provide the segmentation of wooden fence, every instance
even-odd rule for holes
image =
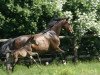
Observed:
[[[0,44],[7,41],[8,39],[0,39]],[[66,36],[59,36],[60,39],[62,39],[65,38]],[[1,46],[1,45],[0,46]]]

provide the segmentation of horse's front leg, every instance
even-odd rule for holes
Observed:
[[[60,56],[61,59],[63,64],[66,64],[65,57],[65,51],[61,49],[58,47],[57,46],[57,50],[56,48],[57,52],[59,52]]]
[[[31,56],[30,57],[31,61],[32,60],[37,64],[36,60]]]
[[[37,57],[39,61],[40,65],[41,64],[41,60],[38,53],[36,52],[32,52],[32,56],[37,55]]]
[[[39,61],[40,65],[41,64],[41,60],[38,53],[37,52],[37,57]]]
[[[18,60],[18,58],[15,58],[14,60],[14,64],[13,65],[15,66]]]
[[[31,56],[30,57],[36,64],[36,66],[40,68],[41,69],[42,69],[37,63],[35,59]]]

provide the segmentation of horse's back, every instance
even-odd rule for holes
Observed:
[[[27,44],[27,42],[31,37],[32,35],[24,35],[20,36],[16,38],[15,38],[14,42],[14,46],[15,48],[13,49],[18,49],[26,45],[24,44]]]
[[[16,41],[23,42],[21,41],[25,42],[33,35],[23,35],[21,36],[20,36],[16,38],[15,37],[15,41]]]

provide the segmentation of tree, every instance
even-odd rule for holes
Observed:
[[[55,11],[57,10],[55,6],[56,4],[53,2],[46,0],[1,0],[0,3],[0,32],[1,36],[0,37],[3,38],[15,37],[21,35],[30,34],[34,34],[41,31],[46,28],[47,23],[48,23],[54,14]]]

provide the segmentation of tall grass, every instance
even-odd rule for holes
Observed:
[[[18,65],[15,67],[15,71],[10,75],[100,75],[100,62],[80,62],[76,64],[70,63],[70,62],[65,65],[61,64],[51,64],[47,66],[41,65],[40,64],[38,68],[36,65],[32,65],[29,69],[26,67],[22,65]],[[7,75],[5,71],[1,68],[0,69],[0,75]]]

